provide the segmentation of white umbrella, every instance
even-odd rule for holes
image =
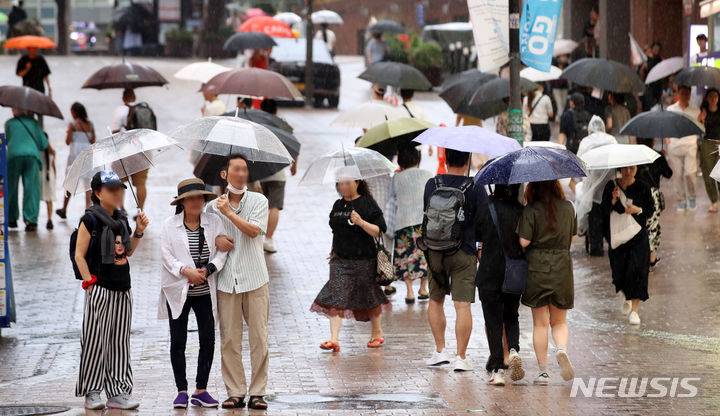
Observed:
[[[534,82],[541,82],[555,80],[561,77],[562,73],[562,70],[556,66],[552,65],[549,72],[540,71],[534,68],[528,67],[520,71],[520,76]]]
[[[546,141],[524,141],[523,146],[524,147],[547,147],[559,149],[566,149],[566,146],[562,144],[554,142]]]
[[[672,57],[670,58],[664,59],[653,67],[648,73],[645,80],[645,84],[649,84],[669,76],[683,69],[685,65],[683,57]]]
[[[216,64],[208,60],[209,61],[196,62],[185,66],[174,74],[175,78],[184,80],[197,81],[204,83],[208,81],[217,75],[231,69],[222,65]]]
[[[646,145],[628,144],[609,144],[603,146],[597,147],[584,153],[581,158],[586,164],[587,170],[604,169],[611,169],[652,163],[661,155]]]
[[[555,40],[553,52],[553,56],[558,56],[562,55],[571,54],[578,46],[578,42],[570,39],[561,39],[563,38]]]
[[[331,125],[338,125],[350,127],[369,128],[382,123],[386,121],[400,118],[407,117],[407,112],[391,105],[378,100],[365,103],[344,111],[336,118],[332,121]]]
[[[292,12],[284,12],[280,13],[276,14],[278,15],[273,16],[274,19],[279,20],[289,25],[289,26],[293,26],[295,24],[302,22],[302,18],[298,15]]]
[[[312,162],[300,182],[303,185],[312,185],[330,183],[335,183],[342,179],[363,180],[390,174],[398,168],[381,154],[371,149],[354,147],[325,154]]]
[[[328,10],[321,10],[316,12],[312,13],[311,18],[313,24],[343,24],[344,22],[340,15],[334,11]]]

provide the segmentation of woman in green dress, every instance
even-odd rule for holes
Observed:
[[[566,323],[567,310],[573,308],[574,294],[572,262],[569,249],[577,230],[577,223],[573,204],[566,200],[559,181],[529,182],[525,194],[527,204],[518,223],[518,234],[521,246],[526,249],[526,257],[528,261],[528,272],[526,288],[520,301],[532,309],[533,323],[533,343],[539,367],[539,373],[533,383],[546,386],[549,382],[547,359],[548,341],[548,327],[552,327],[552,336],[557,349],[556,358],[561,369],[561,377],[566,381],[574,378],[574,371],[567,354],[568,329]]]

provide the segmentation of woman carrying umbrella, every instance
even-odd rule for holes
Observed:
[[[623,292],[625,300],[622,306],[622,314],[628,315],[629,323],[633,325],[640,325],[640,319],[638,312],[639,302],[648,300],[648,278],[650,259],[650,247],[647,226],[648,218],[652,217],[655,210],[654,202],[650,189],[644,182],[636,180],[637,166],[621,167],[621,179],[607,184],[604,190],[602,202],[602,209],[606,219],[606,237],[610,243],[609,257],[612,274],[612,280],[617,292]],[[637,224],[637,233],[630,238],[616,231],[613,225],[614,221],[630,221],[618,216],[630,216]],[[611,214],[617,214],[614,219]]]
[[[705,125],[705,132],[700,147],[700,159],[701,169],[706,190],[711,203],[710,213],[718,213],[718,189],[720,189],[720,184],[710,177],[710,173],[719,160],[718,151],[718,142],[720,139],[720,112],[718,109],[718,101],[720,96],[718,90],[714,88],[709,88],[705,94],[701,108],[701,112],[698,121]]]
[[[74,120],[68,124],[66,135],[66,143],[70,148],[67,163],[68,170],[77,156],[96,141],[96,137],[93,123],[89,121],[86,109],[80,102],[74,102],[71,107],[71,114]],[[72,194],[66,191],[62,208],[57,210],[56,214],[63,219],[67,218],[66,211]],[[90,206],[90,192],[86,191],[86,208]]]
[[[570,254],[570,246],[578,229],[573,204],[567,201],[559,181],[553,180],[539,182],[530,182],[527,186],[525,194],[527,205],[523,211],[517,228],[520,244],[524,248],[528,264],[528,272],[526,286],[521,302],[532,309],[533,323],[533,343],[540,372],[533,383],[546,386],[549,382],[547,359],[548,339],[548,327],[552,327],[552,335],[556,348],[556,359],[561,368],[561,376],[566,381],[574,378],[574,370],[566,351],[568,339],[568,330],[566,322],[567,310],[574,307],[574,291],[572,262]]]

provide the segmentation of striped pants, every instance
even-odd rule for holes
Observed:
[[[113,397],[123,393],[131,393],[133,384],[132,370],[130,364],[130,345],[129,340],[131,324],[133,300],[131,290],[123,291],[112,291],[96,285],[85,296],[84,314],[81,344],[81,357],[78,381],[76,387],[76,396],[84,396],[91,392],[98,392],[105,390],[108,397]]]

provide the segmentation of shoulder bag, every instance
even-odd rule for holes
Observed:
[[[610,245],[612,249],[614,249],[623,244],[631,240],[636,234],[640,232],[642,228],[633,217],[631,214],[617,212],[613,209],[611,209],[610,216]],[[615,184],[620,191],[619,201],[625,206],[627,205],[627,198],[622,189],[616,182]]]
[[[394,269],[389,252],[385,248],[381,238],[376,238],[375,241],[377,253],[377,259],[376,282],[379,286],[386,286],[390,284],[395,280]]]
[[[492,219],[497,231],[500,242],[500,246],[505,259],[505,273],[502,288],[503,293],[518,295],[522,295],[525,289],[528,271],[528,262],[524,259],[510,259],[504,249],[502,231],[497,216],[496,210],[492,201],[488,205]]]

